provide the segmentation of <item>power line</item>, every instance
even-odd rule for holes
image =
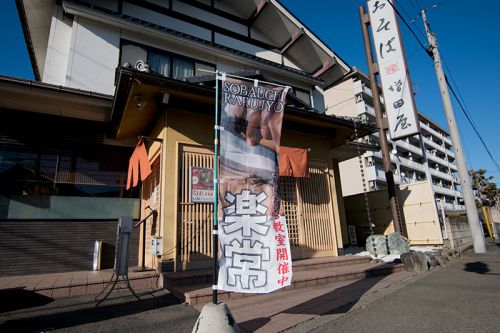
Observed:
[[[448,86],[456,100],[467,119],[471,125],[473,129],[479,138],[484,147],[487,152],[487,153],[497,168],[497,170],[500,170],[500,166],[494,158],[492,154],[488,148],[485,142],[476,127],[473,123],[467,112],[465,110],[461,102],[458,98],[453,88],[450,84],[447,78],[447,76],[445,76],[446,78],[446,82]]]
[[[461,132],[459,132],[460,138],[464,151],[465,151],[465,155],[469,165],[470,169],[474,170],[474,166],[473,165],[472,160],[470,157],[469,151],[467,147],[467,143],[463,136]]]
[[[412,24],[416,29],[417,32],[422,36],[425,41],[426,39],[426,37],[424,32],[415,24],[416,18],[418,15],[419,11],[417,11],[417,16],[413,18],[409,14],[401,4],[400,6],[399,6],[402,12],[406,15],[407,19],[409,19]]]
[[[446,75],[446,82],[452,93],[459,105],[461,110],[465,115],[470,124],[486,150],[489,156],[497,168],[500,171],[500,166],[494,158],[486,144],[484,140],[477,129],[469,114],[463,106],[460,100],[452,87],[449,82]],[[393,8],[396,13],[404,23],[410,31],[419,44],[431,58],[433,58],[433,54],[431,49],[424,46],[414,31],[410,26],[405,19],[397,9],[392,3],[391,1],[387,1]],[[450,77],[452,77],[451,73],[445,62],[446,69],[450,73]],[[459,91],[458,85],[457,85],[452,78],[453,82]],[[433,8],[437,7],[439,5],[434,5]]]
[[[414,2],[415,1],[411,0],[409,1],[412,6],[417,12],[417,13],[420,12],[421,9],[417,8],[417,7]]]
[[[432,57],[432,52],[429,50],[431,49],[426,48],[417,36],[413,29],[410,26],[405,19],[398,10],[392,3],[393,2],[389,1],[388,2],[394,10],[398,16],[399,16],[406,26],[410,31],[421,47],[428,55]]]
[[[465,111],[468,113],[469,117],[473,120],[468,107],[464,99],[458,86],[455,81],[450,69],[449,68],[443,56],[441,56],[442,60],[449,75],[451,79],[451,81],[457,90],[459,96],[462,102],[465,107]],[[476,126],[475,122],[473,121],[474,126]]]

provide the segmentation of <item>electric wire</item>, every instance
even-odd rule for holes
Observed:
[[[399,8],[400,6],[401,11],[405,14],[407,19],[410,19],[410,21],[418,33],[421,35],[426,42],[427,40],[425,33],[415,24],[416,17],[412,18],[411,17],[404,7],[400,5]],[[424,44],[427,45],[427,43]],[[417,16],[418,18],[418,15]]]
[[[500,166],[493,156],[479,132],[466,111],[465,110],[462,104],[448,80],[446,74],[445,76],[447,85],[451,91],[462,111],[471,125],[475,133],[476,133],[485,149],[487,153],[498,170],[500,170]]]
[[[421,8],[420,10],[415,4],[413,0],[410,0],[409,2],[415,10],[415,11],[420,12]]]
[[[432,53],[430,49],[424,46],[424,45],[420,40],[413,29],[411,27],[406,20],[401,14],[397,8],[393,5],[391,1],[388,1],[388,2],[392,7],[396,13],[401,19],[406,26],[417,41],[418,43],[425,52],[430,56],[432,56]]]
[[[447,75],[445,75],[446,79],[446,82],[462,111],[466,117],[471,126],[485,148],[487,153],[499,171],[500,170],[500,166],[493,156],[486,144],[484,140],[480,134],[471,117],[463,106],[461,101],[458,97],[453,88],[450,84],[448,80]],[[433,54],[431,49],[424,46],[414,31],[405,19],[398,10],[392,3],[391,1],[387,1],[393,8],[396,13],[410,31],[419,44],[431,58],[433,58]],[[451,73],[445,62],[446,68],[451,78]],[[457,90],[459,90],[457,85],[454,83],[457,87]]]
[[[465,107],[465,109],[469,116],[473,120],[468,107],[462,95],[458,86],[455,81],[450,69],[449,68],[443,56],[441,56],[441,59],[445,66],[447,73],[448,73],[451,80],[451,82],[455,87],[457,89],[458,95],[460,98],[462,102]],[[474,123],[473,121],[474,126],[478,126]]]
[[[461,140],[465,154],[466,159],[467,161],[467,165],[468,165],[470,169],[474,170],[474,168],[472,160],[470,157],[469,151],[467,147],[466,140],[465,141],[461,131],[459,131],[460,140]]]

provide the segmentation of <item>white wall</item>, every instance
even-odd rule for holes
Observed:
[[[115,90],[114,82],[115,76],[115,71],[118,65],[120,38],[119,29],[97,22],[80,17],[75,17],[72,33],[68,67],[66,78],[66,86],[113,95]]]
[[[66,80],[66,75],[72,32],[72,20],[63,18],[63,11],[61,6],[54,6],[53,16],[52,18],[44,70],[42,74],[42,82],[58,85],[64,85]]]
[[[326,113],[334,115],[341,116],[357,117],[357,108],[355,100],[355,93],[352,79],[349,79],[332,87],[331,87],[325,91],[325,101]]]
[[[339,163],[339,168],[341,176],[341,180],[342,192],[344,197],[353,195],[358,194],[363,192],[363,183],[361,175],[361,171],[358,158],[353,158]],[[365,168],[365,177],[368,177],[366,166]],[[361,159],[364,161],[364,158]]]
[[[126,39],[210,63],[215,64],[219,70],[229,72],[245,70],[259,70],[271,79],[309,90],[311,85],[296,76],[290,77],[287,73],[267,69],[253,62],[249,62],[205,45],[198,45],[193,41],[188,41],[159,32],[149,32],[147,28],[139,28],[133,31],[118,23],[96,21],[76,15],[72,24],[62,20],[62,9],[58,8],[54,14],[49,45],[49,54],[43,79],[46,82],[112,95],[115,90],[114,82],[116,69],[119,65],[121,39]],[[212,35],[209,30],[124,2],[123,13],[206,40],[211,40]],[[281,64],[282,58],[280,54],[219,34],[214,34],[217,43]],[[188,5],[174,1],[175,8],[195,17],[212,23],[216,22],[214,15]],[[315,109],[324,111],[323,91],[312,89]],[[237,30],[243,32],[238,23],[219,21]],[[116,1],[107,3],[106,7],[115,9]]]

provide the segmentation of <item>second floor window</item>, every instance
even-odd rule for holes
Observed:
[[[129,63],[130,66],[134,67],[137,61],[142,60],[146,62],[152,72],[177,79],[181,79],[194,76],[199,76],[208,75],[212,72],[215,72],[215,67],[214,65],[165,51],[142,45],[127,41],[123,41],[121,49],[121,64]]]

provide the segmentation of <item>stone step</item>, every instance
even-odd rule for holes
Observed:
[[[289,290],[340,282],[350,280],[357,280],[380,275],[388,275],[402,270],[402,265],[397,265],[390,263],[373,263],[362,263],[333,267],[310,270],[294,271],[291,285],[275,292],[282,292]],[[196,305],[205,304],[211,301],[212,295],[211,283],[200,283],[198,284],[172,286],[169,291],[182,301],[191,305]],[[246,297],[258,296],[259,294],[218,291],[218,300],[222,301],[238,299]]]
[[[294,261],[292,265],[294,273],[295,272],[317,270],[321,269],[339,267],[358,264],[369,263],[371,259],[369,256],[339,256],[337,257],[325,257],[306,259]],[[166,273],[162,276],[164,277],[163,286],[168,290],[176,286],[181,286],[206,283],[212,283],[213,269],[200,269],[196,270],[182,271]]]

